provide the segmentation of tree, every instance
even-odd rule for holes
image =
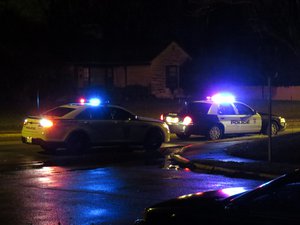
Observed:
[[[189,11],[189,15],[206,21],[206,26],[209,27],[216,16],[220,14],[224,8],[230,8],[235,10],[234,13],[241,11],[243,16],[244,26],[249,26],[257,41],[256,49],[258,60],[262,73],[268,76],[279,71],[279,75],[276,81],[277,82],[283,85],[289,85],[293,83],[300,83],[300,81],[296,76],[299,69],[300,51],[300,0],[189,0],[190,7]],[[284,77],[279,76],[284,73]]]
[[[238,6],[243,8],[249,24],[260,39],[273,39],[281,43],[293,51],[296,55],[300,56],[300,32],[299,28],[300,24],[300,0],[191,0],[188,2],[192,5],[194,9],[189,11],[191,16],[202,17],[206,17],[208,22],[209,16],[219,7],[223,5],[229,5],[233,7]]]

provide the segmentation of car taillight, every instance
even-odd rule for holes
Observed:
[[[40,125],[45,128],[49,128],[53,126],[53,122],[51,120],[47,119],[43,118],[45,119],[41,119],[40,121]]]
[[[188,125],[192,123],[192,118],[188,116],[186,116],[183,120],[183,124],[186,125]]]
[[[164,121],[162,120],[164,120],[164,115],[162,113],[160,116],[160,120]]]

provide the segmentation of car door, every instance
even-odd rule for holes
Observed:
[[[110,115],[112,116],[112,120],[115,126],[116,131],[118,134],[118,139],[115,139],[115,141],[122,142],[131,142],[132,140],[132,132],[134,124],[134,115],[127,111],[121,108],[112,106],[110,108],[109,106]]]
[[[143,142],[146,134],[148,132],[149,128],[153,126],[149,120],[147,118],[139,117],[131,113],[124,109],[116,107],[117,108],[113,109],[115,112],[113,118],[118,121],[120,127],[122,127],[123,133],[123,142],[134,143],[139,144]]]
[[[87,108],[84,113],[83,111],[79,116],[78,119],[80,119],[83,125],[88,132],[91,140],[94,143],[98,143],[113,142],[122,138],[123,132],[120,131],[122,131],[119,127],[117,122],[113,120],[111,113],[108,107],[104,106],[100,106],[98,107]],[[84,117],[88,117],[88,119],[84,119]]]
[[[229,134],[238,133],[239,128],[239,124],[235,121],[238,121],[239,120],[239,116],[237,115],[235,110],[232,104],[230,103],[222,103],[218,105],[217,113],[219,121],[223,124],[224,128],[224,132],[225,134]]]
[[[242,103],[234,103],[232,104],[236,107],[239,119],[239,121],[237,121],[239,124],[239,132],[242,133],[257,133],[261,130],[262,122],[261,116],[248,106]]]

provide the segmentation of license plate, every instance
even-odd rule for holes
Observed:
[[[26,137],[26,143],[32,143],[32,137]]]

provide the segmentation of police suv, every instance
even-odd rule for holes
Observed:
[[[170,132],[167,124],[159,120],[137,116],[124,108],[114,105],[102,104],[97,100],[92,100],[88,103],[76,103],[63,105],[45,112],[38,116],[30,116],[25,119],[22,130],[22,143],[40,145],[46,151],[53,151],[59,148],[63,148],[75,152],[85,150],[92,146],[99,146],[105,144],[115,144],[138,145],[143,146],[148,151],[159,149],[162,143],[170,141]]]
[[[219,139],[228,134],[244,134],[259,133],[268,134],[269,128],[269,118],[268,114],[260,113],[243,103],[235,100],[233,96],[219,94],[205,100],[188,102],[179,112],[171,112],[162,114],[160,119],[166,122],[169,126],[170,132],[176,134],[178,138],[183,139],[190,137],[190,135],[206,135],[208,139],[213,140]],[[272,135],[276,135],[278,131],[284,130],[287,124],[286,123],[285,118],[273,115],[271,116],[271,129]]]

